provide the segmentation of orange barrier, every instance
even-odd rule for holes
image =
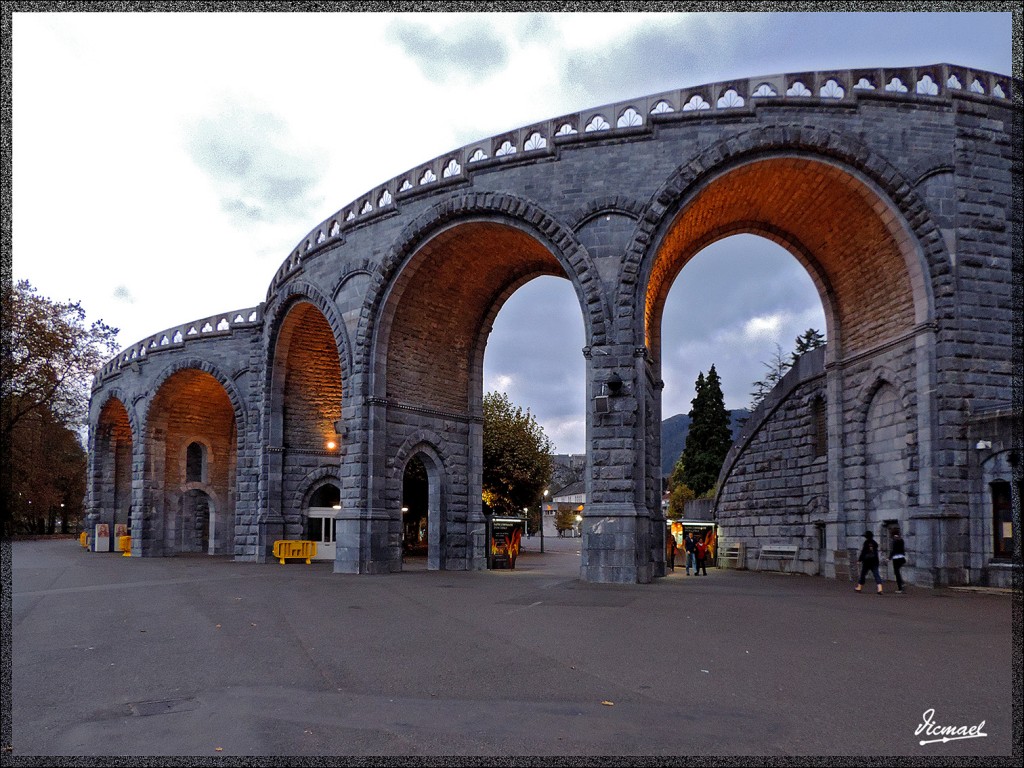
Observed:
[[[118,539],[118,545],[122,552],[123,557],[131,557],[131,536],[120,536]]]
[[[317,551],[315,542],[302,540],[276,540],[273,545],[273,556],[279,560],[281,564],[285,564],[286,558],[297,559],[304,559],[307,565],[311,563],[312,558],[316,556]]]
[[[88,533],[85,531],[81,531],[79,538],[79,542],[82,547],[88,549]]]

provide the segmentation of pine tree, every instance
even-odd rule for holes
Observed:
[[[719,474],[732,443],[729,414],[725,407],[720,378],[712,364],[706,379],[702,371],[698,376],[695,387],[696,393],[689,416],[690,424],[685,446],[680,461],[682,465],[680,478],[698,498],[714,489]]]
[[[809,328],[795,340],[795,348],[791,356],[791,365],[795,363],[800,356],[805,353],[825,345],[826,342],[824,336],[817,330],[813,328]]]
[[[769,361],[763,361],[762,364],[767,370],[764,378],[754,383],[754,389],[751,393],[751,402],[747,409],[751,411],[755,410],[765,397],[778,383],[789,369],[792,363],[786,360],[783,355],[781,346],[776,343],[774,357]]]

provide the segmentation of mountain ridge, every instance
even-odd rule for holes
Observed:
[[[662,421],[661,426],[662,474],[665,478],[670,475],[684,448],[690,424],[690,418],[688,414],[678,414]],[[751,414],[747,409],[734,409],[729,411],[731,432],[733,441],[738,436],[743,420]]]

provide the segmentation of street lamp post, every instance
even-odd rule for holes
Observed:
[[[544,554],[544,518],[546,510],[545,509],[547,498],[550,490],[546,489],[543,492],[543,499],[541,508],[540,531],[540,552]]]

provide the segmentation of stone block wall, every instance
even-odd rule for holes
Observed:
[[[824,352],[822,348],[802,357],[750,416],[728,458],[720,476],[715,511],[719,528],[719,552],[734,544],[744,544],[746,561],[743,567],[754,568],[762,545],[795,545],[799,547],[797,567],[802,573],[824,574],[826,563],[833,559],[823,550],[818,529],[829,520],[828,456],[816,448],[816,402],[826,398]],[[766,563],[765,567],[777,567],[777,562]]]

